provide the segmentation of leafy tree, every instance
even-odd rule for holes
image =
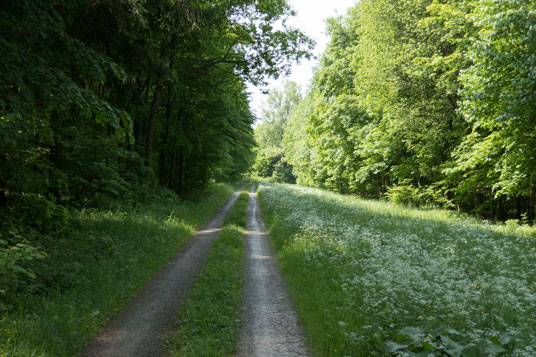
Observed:
[[[309,93],[300,103],[289,119],[286,126],[283,137],[283,151],[285,156],[285,160],[292,168],[292,173],[296,178],[298,184],[305,185],[314,186],[315,170],[312,163],[316,162],[315,156],[316,156],[315,148],[311,144],[308,131],[310,125],[309,120],[313,110],[313,96]]]
[[[68,208],[106,204],[109,200],[127,196],[137,198],[158,183],[181,193],[203,187],[210,180],[234,180],[247,171],[253,160],[253,116],[250,111],[245,83],[262,84],[268,76],[275,77],[287,71],[293,61],[308,56],[313,42],[299,31],[286,25],[285,20],[294,13],[285,0],[219,0],[215,1],[179,0],[109,0],[95,1],[9,0],[0,3],[0,42],[4,54],[0,69],[0,252],[12,252],[22,242],[29,259],[20,259],[23,265],[39,258],[32,246],[46,251],[58,236],[71,230]]]
[[[441,166],[452,160],[451,153],[461,140],[467,126],[458,112],[458,73],[469,64],[459,55],[463,49],[467,25],[464,19],[452,22],[454,10],[446,14],[447,5],[425,0],[403,2],[387,0],[359,2],[344,18],[333,19],[328,23],[331,42],[323,56],[311,90],[313,109],[308,116],[308,144],[315,154],[313,181],[320,185],[340,191],[376,197],[383,195],[389,186],[403,183],[423,190],[430,186],[448,191],[441,183],[446,178]],[[464,8],[459,6],[455,15],[463,14]]]
[[[129,137],[132,130],[132,123],[128,114],[102,98],[97,91],[98,87],[125,77],[125,72],[107,57],[97,53],[67,33],[67,19],[61,13],[76,10],[79,4],[68,2],[12,1],[4,4],[0,16],[1,25],[7,30],[1,33],[6,55],[0,66],[1,77],[0,82],[1,137],[0,142],[2,155],[1,180],[1,200],[4,207],[11,206],[10,200],[17,200],[24,193],[35,193],[45,200],[61,201],[73,195],[77,198],[80,190],[86,190],[93,194],[101,191],[85,184],[88,178],[83,176],[87,171],[98,170],[99,165],[110,159],[117,163],[107,149],[122,152],[121,144]],[[96,172],[95,180],[105,179],[106,172]],[[86,136],[95,136],[95,140],[82,142]],[[120,178],[115,170],[111,175],[120,182]],[[48,191],[54,198],[45,198]],[[105,149],[96,153],[98,146]],[[85,166],[79,161],[84,159]]]
[[[391,0],[362,0],[343,17],[329,21],[330,44],[323,55],[308,97],[308,109],[302,108],[290,123],[285,142],[285,154],[294,167],[298,182],[318,185],[340,191],[375,197],[386,194],[393,199],[409,192],[414,205],[427,204],[453,206],[493,217],[503,218],[515,214],[519,217],[523,210],[534,216],[534,155],[529,120],[533,115],[531,101],[532,36],[533,5],[517,2],[426,0],[395,1]]]
[[[450,152],[458,143],[465,130],[465,125],[462,119],[457,113],[457,93],[459,86],[456,81],[456,74],[466,65],[459,57],[456,35],[444,28],[444,23],[431,17],[431,1],[421,1],[399,2],[386,0],[375,2],[363,2],[360,20],[369,19],[361,27],[360,32],[363,39],[357,47],[360,60],[357,64],[358,92],[363,99],[364,108],[384,123],[393,142],[399,142],[403,145],[392,151],[392,170],[391,179],[393,183],[408,180],[418,186],[431,184],[441,179],[441,165],[450,158]],[[445,63],[449,64],[452,68],[446,68]]]
[[[287,59],[294,56],[299,58],[308,54],[302,46],[310,45],[308,39],[299,32],[284,25],[282,30],[275,30],[273,23],[292,14],[290,7],[285,1],[266,1],[254,2],[245,0],[239,1],[196,2],[188,0],[178,0],[170,2],[155,0],[156,10],[149,19],[150,27],[159,28],[157,41],[160,55],[159,60],[162,68],[161,75],[156,79],[147,132],[146,147],[147,166],[152,167],[152,147],[155,121],[165,80],[175,80],[169,76],[175,57],[180,61],[186,61],[189,65],[181,65],[177,68],[188,68],[185,72],[179,70],[177,79],[206,75],[208,70],[213,68],[224,71],[235,72],[254,83],[262,83],[265,76],[277,76],[282,69],[288,71],[289,65]],[[198,39],[197,47],[209,38],[210,43],[205,43],[213,52],[206,56],[184,57],[181,45],[188,40],[189,46],[192,37]]]
[[[534,104],[536,80],[532,72],[536,65],[536,44],[534,40],[536,35],[536,5],[530,2],[501,1],[482,1],[475,4],[473,17],[478,25],[478,36],[471,45],[470,54],[474,64],[460,77],[464,87],[462,93],[463,98],[461,111],[472,127],[472,131],[465,139],[457,154],[457,164],[455,172],[463,172],[462,182],[464,189],[476,192],[487,191],[489,196],[515,198],[525,197],[529,199],[525,206],[530,218],[534,218],[535,210],[536,146],[536,137],[534,133],[534,117],[536,113]]]
[[[140,8],[127,2],[119,4],[113,1],[100,2],[77,16],[81,26],[91,31],[72,30],[93,46],[102,50],[128,70],[131,80],[127,85],[110,88],[113,96],[119,98],[126,92],[127,96],[119,100],[126,107],[132,110],[136,142],[135,150],[145,157],[150,179],[153,171],[161,184],[168,185],[180,193],[190,187],[202,185],[210,178],[229,178],[235,159],[245,170],[249,149],[237,153],[237,141],[230,147],[225,135],[212,136],[215,127],[209,127],[206,137],[199,130],[203,125],[197,122],[210,123],[217,119],[216,128],[222,133],[242,135],[231,127],[246,128],[251,121],[251,113],[243,106],[232,103],[237,98],[244,104],[243,82],[262,83],[266,76],[275,76],[289,69],[290,60],[307,56],[311,41],[297,30],[284,26],[277,31],[273,24],[293,14],[286,1],[233,1],[201,2],[186,0],[151,0]],[[104,12],[112,15],[104,25],[99,19]],[[107,31],[113,32],[113,36],[101,38],[100,34]],[[216,154],[201,155],[209,146]],[[188,162],[199,167],[200,171],[188,166]],[[168,143],[171,134],[176,141]],[[219,95],[223,92],[234,96]]]

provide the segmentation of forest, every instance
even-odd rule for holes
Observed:
[[[77,229],[73,213],[87,208],[110,207],[111,202],[126,200],[136,207],[152,192],[166,189],[180,196],[206,188],[209,182],[227,182],[239,180],[253,162],[254,138],[252,124],[255,119],[250,109],[246,83],[261,85],[269,78],[287,73],[292,63],[309,56],[314,42],[298,30],[285,25],[285,19],[295,14],[286,1],[223,0],[211,1],[185,0],[105,0],[101,1],[69,0],[11,0],[0,2],[0,45],[3,51],[0,66],[0,269],[0,294],[18,290],[37,275],[28,262],[43,259],[45,255],[63,247],[62,237],[72,236]],[[41,277],[46,289],[54,284],[53,273]]]
[[[306,89],[291,81],[269,92],[258,119],[248,89],[288,75],[294,63],[312,58],[314,40],[287,22],[296,14],[288,0],[0,0],[0,336],[0,356],[70,356],[79,354],[147,283],[197,240],[196,232],[215,233],[191,279],[181,311],[165,311],[174,324],[166,334],[165,348],[176,355],[227,355],[237,351],[243,295],[245,245],[249,242],[245,217],[255,217],[259,236],[269,240],[275,256],[256,255],[278,265],[314,356],[428,355],[453,356],[535,356],[535,302],[536,142],[536,2],[517,0],[357,0],[345,15],[328,19],[325,25],[330,40]],[[200,228],[216,216],[218,227]]]
[[[307,55],[312,42],[298,30],[285,27],[276,30],[273,25],[293,13],[285,1],[192,1],[188,0],[108,1],[49,1],[25,0],[2,2],[1,13],[3,59],[1,65],[0,106],[2,113],[0,204],[2,208],[12,207],[14,201],[25,201],[25,205],[40,204],[84,203],[102,196],[117,196],[145,182],[167,187],[178,193],[203,186],[210,179],[222,181],[237,177],[248,169],[252,158],[250,149],[254,144],[250,126],[254,119],[249,108],[245,81],[257,84],[287,71],[291,62]]]
[[[442,207],[475,214],[487,219],[501,221],[512,219],[529,222],[535,219],[536,162],[535,99],[536,71],[536,3],[529,1],[501,0],[361,0],[342,17],[329,19],[327,26],[331,41],[321,58],[312,82],[305,95],[291,82],[271,93],[262,116],[265,120],[255,129],[259,148],[254,170],[259,176],[272,177],[281,182],[295,182],[368,198],[381,198],[416,207]]]

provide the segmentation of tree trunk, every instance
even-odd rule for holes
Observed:
[[[170,169],[170,176],[168,182],[168,187],[175,191],[176,191],[177,179],[177,173],[176,175],[177,169],[177,164],[179,155],[178,151],[172,154],[172,157],[170,161],[171,168]]]
[[[5,190],[6,192],[6,186],[4,182],[0,182],[0,207],[6,208],[7,206],[7,200]]]
[[[156,86],[150,113],[149,122],[146,140],[146,164],[149,168],[153,169],[152,151],[154,130],[155,122],[158,110],[159,103],[163,86],[161,81],[159,81]],[[147,181],[150,181],[151,177],[151,173],[147,173]]]
[[[164,84],[164,80],[161,75],[157,80],[155,91],[153,95],[153,99],[150,112],[147,135],[146,142],[146,164],[149,168],[153,169],[153,161],[152,156],[154,129],[157,114],[163,87]],[[161,56],[161,58],[163,64],[167,54],[167,47],[168,45],[167,38],[163,38]],[[151,171],[147,175],[147,181],[149,182],[151,179]]]
[[[380,192],[380,196],[384,196],[383,195],[385,192],[386,191],[385,186],[385,176],[383,171],[381,174]]]
[[[516,218],[521,220],[523,211],[523,206],[522,197],[519,195],[518,194],[515,198],[516,206]]]
[[[499,221],[503,221],[506,219],[505,216],[504,208],[505,204],[503,203],[504,199],[503,200],[500,196],[497,200],[497,216]]]
[[[493,198],[490,198],[490,219],[492,222],[495,218],[495,213],[496,215],[494,204],[495,204],[495,200],[494,202]]]
[[[475,192],[474,195],[474,207],[475,211],[478,216],[481,216],[481,213],[478,212],[479,206],[480,208],[480,203],[479,196],[477,192]]]
[[[62,159],[62,152],[63,148],[62,147],[60,138],[61,136],[59,132],[61,129],[61,123],[62,119],[58,113],[57,110],[53,110],[50,117],[53,141],[53,145],[50,151],[50,155],[49,159],[53,166],[54,167],[60,167]],[[60,185],[58,182],[57,177],[54,173],[52,181],[53,183],[50,187],[50,191],[55,198],[57,203],[61,203]]]
[[[167,182],[167,185],[169,187],[168,154],[165,149],[160,152],[159,179],[160,185],[165,186]],[[165,120],[164,133],[162,137],[162,141],[166,142],[168,138],[169,127],[168,123],[168,119],[166,116]]]
[[[531,181],[530,195],[529,199],[530,203],[528,215],[529,220],[534,220],[534,219],[536,216],[536,209],[535,204],[536,206],[535,197],[535,189],[533,185],[532,187],[532,178]]]
[[[183,187],[183,154],[182,149],[179,154],[179,161],[178,180],[178,193],[180,197],[182,195]]]

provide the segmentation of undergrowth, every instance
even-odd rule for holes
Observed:
[[[239,332],[242,279],[242,263],[244,252],[244,245],[243,240],[249,195],[247,191],[242,191],[230,214],[226,219],[218,240],[214,243],[209,256],[202,271],[197,277],[190,297],[182,307],[179,314],[179,329],[177,333],[169,342],[169,349],[172,356],[229,356],[236,347]]]
[[[368,201],[309,188],[262,183],[259,195],[261,207],[277,257],[311,344],[318,356],[482,356],[536,356],[536,272],[533,265],[536,252],[536,228],[507,225],[494,225],[439,210],[419,210],[406,208],[383,202]]]
[[[144,202],[109,202],[107,209],[88,209],[70,212],[70,229],[39,237],[40,246],[46,248],[45,258],[35,259],[29,268],[37,277],[29,280],[17,290],[15,284],[3,299],[0,323],[0,356],[71,356],[81,349],[124,305],[154,273],[158,271],[178,250],[196,229],[210,217],[231,194],[232,188],[227,185],[214,184],[198,196],[182,200],[169,191],[161,191],[148,195]]]

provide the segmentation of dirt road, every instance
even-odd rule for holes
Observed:
[[[200,270],[214,240],[218,237],[224,220],[239,196],[239,189],[231,197],[194,236],[168,264],[165,268],[152,278],[142,290],[96,339],[91,342],[80,355],[85,356],[113,357],[128,356],[159,356],[164,352],[162,337],[174,330],[176,322],[176,312],[187,296],[196,275]]]
[[[250,193],[246,231],[246,260],[245,267],[244,302],[242,314],[242,324],[239,342],[238,356],[248,357],[261,356],[307,356],[307,350],[303,333],[298,324],[298,320],[289,295],[285,288],[274,257],[268,243],[265,227],[260,214],[255,188],[253,186]]]

